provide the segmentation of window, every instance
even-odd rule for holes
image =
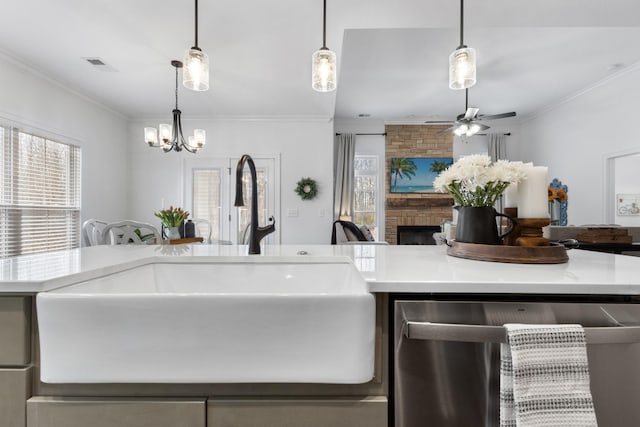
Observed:
[[[0,257],[4,257],[72,248],[78,247],[80,242],[80,148],[41,137],[11,127],[0,127],[0,135],[2,143],[0,147],[0,164],[2,168],[0,175]]]
[[[378,156],[372,155],[355,155],[354,201],[353,222],[357,224],[364,224],[368,226],[373,234],[374,238],[378,239],[378,217],[377,213],[378,197]]]

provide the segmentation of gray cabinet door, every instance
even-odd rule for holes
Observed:
[[[329,397],[325,398],[294,398],[272,399],[210,399],[207,404],[207,415],[208,427],[349,427],[387,427],[387,399],[383,396],[368,396],[360,398],[356,397],[340,398]]]
[[[27,401],[27,427],[177,427],[205,427],[205,399],[194,398],[178,399],[150,398],[79,398],[57,397],[33,397]]]
[[[26,424],[26,401],[31,395],[31,367],[25,367],[23,368],[14,368],[10,369],[0,368],[0,426],[5,427],[24,427]]]
[[[0,366],[21,366],[28,365],[31,359],[30,351],[31,297],[0,297]]]

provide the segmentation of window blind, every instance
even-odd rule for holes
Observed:
[[[15,128],[0,127],[2,142],[0,149],[0,164],[3,168],[0,177],[0,257],[4,257],[78,247],[80,240],[80,184],[81,152],[79,147],[55,141],[25,132]]]
[[[210,222],[212,227],[212,240],[220,240],[221,218],[221,169],[193,169],[193,207],[192,218],[197,219],[204,219]]]

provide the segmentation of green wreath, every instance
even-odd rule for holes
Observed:
[[[316,197],[318,190],[316,181],[310,178],[303,178],[297,182],[297,185],[294,191],[304,200],[310,200]]]

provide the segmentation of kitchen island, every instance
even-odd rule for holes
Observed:
[[[299,245],[266,246],[263,255],[247,255],[247,246],[221,245],[157,245],[100,246],[4,259],[0,261],[0,294],[32,294],[55,289],[85,280],[156,262],[205,263],[209,260],[237,259],[242,256],[244,262],[258,261],[262,262],[277,261],[303,262],[343,257],[351,260],[367,282],[372,293],[425,293],[434,292],[459,293],[605,294],[630,295],[640,294],[640,258],[578,250],[568,250],[569,262],[561,264],[515,264],[469,260],[447,256],[445,246],[328,245]]]
[[[163,246],[101,246],[5,259],[0,261],[0,380],[0,414],[6,414],[12,425],[35,427],[57,427],[56,420],[65,420],[65,426],[86,425],[89,419],[94,426],[109,426],[124,420],[136,420],[137,425],[175,425],[176,416],[182,425],[204,427],[235,425],[276,426],[294,417],[296,425],[315,426],[388,426],[389,373],[388,363],[391,344],[389,326],[389,302],[399,296],[452,295],[465,296],[492,295],[535,295],[541,298],[569,295],[578,300],[586,296],[613,296],[634,303],[640,296],[640,258],[576,250],[569,251],[569,263],[546,265],[495,263],[462,259],[446,256],[446,246],[314,245],[267,246],[261,256],[248,256],[246,246],[168,245]],[[39,369],[40,359],[35,296],[39,293],[62,288],[73,284],[155,263],[199,264],[220,261],[309,263],[326,262],[338,259],[347,260],[354,265],[366,281],[370,292],[376,295],[376,352],[374,378],[365,384],[285,384],[269,383],[221,384],[48,384],[40,381]]]

